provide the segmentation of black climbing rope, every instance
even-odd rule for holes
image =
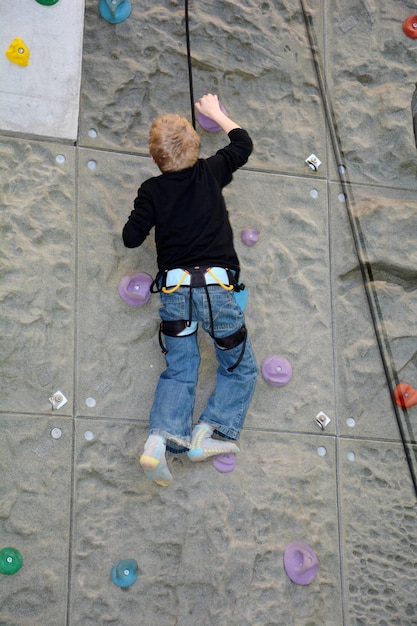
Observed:
[[[399,431],[415,494],[417,498],[417,479],[409,446],[406,440],[405,431],[394,395],[394,387],[400,383],[394,362],[374,282],[372,268],[367,255],[365,240],[358,218],[354,216],[351,208],[353,204],[353,195],[342,157],[342,152],[334,113],[327,90],[319,54],[318,44],[313,25],[311,15],[307,12],[304,0],[300,0],[301,7],[318,82],[319,89],[325,113],[326,121],[339,174],[340,181],[345,199],[345,204],[349,221],[351,227],[354,245],[373,325],[379,351]],[[404,410],[404,416],[410,438],[414,439],[413,431],[406,410]]]
[[[192,124],[195,130],[196,126],[195,112],[194,105],[193,80],[192,73],[192,69],[191,48],[190,43],[189,20],[189,13],[188,0],[185,0],[185,25],[186,35],[187,57],[188,68],[189,84],[189,89],[191,110],[191,114]]]

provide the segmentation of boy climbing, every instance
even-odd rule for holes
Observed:
[[[222,112],[216,95],[206,94],[195,105],[197,111],[217,123],[230,139],[229,144],[207,159],[199,158],[200,136],[187,120],[175,114],[165,114],[155,119],[150,128],[149,147],[151,157],[162,173],[142,183],[129,218],[123,229],[124,246],[131,248],[140,246],[154,226],[159,271],[154,283],[161,300],[160,344],[165,355],[166,367],[158,382],[150,415],[149,433],[140,462],[148,478],[163,486],[169,485],[173,478],[166,462],[166,450],[175,453],[186,452],[191,461],[196,462],[224,453],[239,453],[238,440],[253,392],[258,371],[245,325],[243,313],[232,293],[242,288],[239,282],[239,261],[233,245],[233,235],[221,189],[231,182],[233,173],[247,162],[253,146],[248,133]],[[218,365],[215,389],[196,426],[192,430],[192,418],[200,357],[197,341],[198,323],[213,339]],[[223,440],[213,439],[213,433]]]

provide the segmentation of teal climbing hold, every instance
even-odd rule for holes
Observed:
[[[0,550],[0,574],[10,575],[14,574],[19,571],[23,564],[23,559],[21,553],[16,549],[12,547],[7,547]]]
[[[100,14],[102,18],[109,22],[113,24],[117,24],[126,20],[129,16],[131,12],[131,4],[129,0],[100,0],[98,9]]]
[[[138,573],[138,564],[136,560],[132,559],[127,559],[125,560],[120,560],[113,566],[111,575],[113,582],[121,588],[125,588],[129,587],[136,581]]]
[[[57,3],[60,0],[36,0],[38,3],[47,6],[51,6]]]

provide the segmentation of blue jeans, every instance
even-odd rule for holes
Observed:
[[[150,417],[149,434],[158,434],[167,438],[167,450],[178,453],[186,451],[190,447],[192,428],[192,419],[200,358],[196,332],[190,335],[175,337],[163,335],[163,340],[167,349],[166,360],[166,368],[159,378]],[[249,338],[247,339],[243,357],[236,369],[228,371],[237,361],[242,351],[242,343],[230,349],[221,348],[214,342],[218,365],[215,389],[198,421],[212,425],[219,436],[232,440],[238,439],[254,391],[258,370],[253,354]],[[209,303],[204,287],[190,289],[186,287],[180,287],[176,292],[169,294],[160,293],[161,302],[160,315],[163,321],[187,320],[189,316],[189,298],[192,297],[192,317],[195,322],[200,322],[204,331],[211,333]],[[244,325],[244,315],[231,292],[225,290],[220,286],[214,285],[208,287],[213,319],[215,338],[229,337]]]

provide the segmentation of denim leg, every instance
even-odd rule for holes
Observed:
[[[166,368],[161,374],[155,391],[153,404],[150,415],[149,433],[163,435],[167,440],[167,450],[174,452],[185,452],[191,441],[192,421],[200,356],[197,341],[197,333],[180,337],[162,336],[168,353],[165,356]],[[161,294],[161,302],[160,315],[162,320],[169,321],[185,319],[188,309],[188,293],[176,294]]]
[[[221,348],[214,342],[218,364],[215,390],[210,398],[206,408],[200,417],[200,421],[214,426],[217,434],[229,439],[238,440],[255,387],[258,370],[252,350],[250,339],[247,338],[242,359],[236,368],[228,371],[238,360],[242,352],[242,343],[231,349],[227,350]],[[244,316],[233,295],[219,287],[210,290],[209,295],[213,319],[215,337],[222,338],[230,336],[244,325]],[[205,293],[200,303],[203,313],[203,327],[206,332],[211,332],[209,301]]]
[[[234,440],[238,439],[245,419],[248,408],[254,392],[258,370],[253,354],[249,338],[247,338],[244,355],[239,365],[231,372],[227,369],[234,365],[241,354],[242,344],[230,350],[221,349],[215,345],[217,359],[219,364],[217,372],[215,389],[204,411],[200,417],[200,421],[207,423],[215,427],[217,434],[226,438]]]
[[[159,379],[155,392],[154,400],[150,415],[149,434],[158,434],[167,438],[167,449],[172,452],[184,452],[191,440],[192,418],[200,357],[197,342],[197,333],[183,337],[172,337],[164,336],[165,345],[168,351],[165,356],[166,366]]]

